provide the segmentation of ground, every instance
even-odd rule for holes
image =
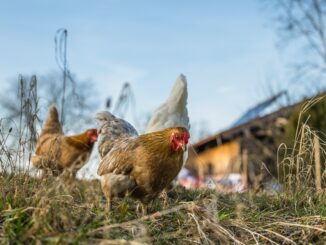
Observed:
[[[98,180],[89,181],[83,180],[69,181],[51,177],[42,179],[31,177],[28,173],[14,174],[16,175],[0,173],[0,242],[4,244],[160,244],[307,244],[326,244],[326,203],[325,193],[307,189],[293,192],[267,193],[263,192],[236,194],[220,194],[213,191],[203,190],[190,191],[179,187],[170,192],[168,206],[164,207],[160,199],[155,200],[150,207],[148,216],[139,217],[136,211],[137,201],[127,198],[114,200],[112,213],[105,211],[105,200]]]

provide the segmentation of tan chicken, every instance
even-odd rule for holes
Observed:
[[[168,186],[171,182],[178,174],[182,167],[183,161],[183,155],[186,150],[189,137],[189,131],[182,127],[175,127],[156,132],[145,134],[138,136],[127,136],[122,134],[122,138],[116,139],[114,144],[110,150],[102,160],[99,165],[98,174],[101,178],[102,189],[107,199],[109,209],[111,209],[111,201],[114,196],[123,196],[128,192],[131,197],[140,200],[143,214],[147,214],[147,205],[160,194],[163,189]]]
[[[44,125],[43,125],[41,133],[37,141],[35,154],[31,159],[34,167],[41,169],[45,171],[50,170],[53,175],[56,176],[60,174],[65,170],[67,170],[71,177],[75,177],[77,171],[85,165],[89,159],[93,148],[94,143],[97,139],[97,129],[90,129],[83,133],[78,135],[68,136],[64,136],[59,119],[58,112],[56,106],[51,106],[49,110],[49,115]]]

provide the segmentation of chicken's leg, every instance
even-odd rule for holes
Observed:
[[[142,210],[142,214],[143,216],[147,215],[148,207],[147,206],[149,205],[142,203],[141,206]]]
[[[141,214],[143,216],[147,215],[147,208],[148,204],[143,203],[139,203],[137,206],[137,211],[139,215]]]
[[[166,188],[161,192],[160,197],[162,200],[163,198],[163,207],[166,208],[167,208],[168,204],[168,193],[167,195],[168,190]]]
[[[106,209],[109,213],[112,209],[112,202],[111,197],[107,197],[106,199],[107,199]]]

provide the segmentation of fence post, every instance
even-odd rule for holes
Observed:
[[[321,168],[320,151],[320,143],[319,138],[315,133],[314,135],[314,149],[315,167],[315,180],[316,188],[317,190],[321,190]]]
[[[242,158],[243,175],[244,179],[244,183],[245,189],[248,189],[248,183],[249,185],[248,176],[248,151],[247,149],[243,149]]]

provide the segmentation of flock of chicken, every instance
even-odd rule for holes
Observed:
[[[140,201],[142,214],[147,214],[147,205],[169,186],[172,181],[176,178],[187,158],[187,146],[189,138],[189,119],[187,109],[187,82],[185,76],[180,75],[177,80],[167,101],[155,111],[149,123],[146,134],[138,135],[137,131],[131,124],[124,120],[116,117],[107,111],[97,113],[96,118],[98,129],[90,129],[79,135],[65,136],[60,123],[57,109],[54,105],[50,107],[48,117],[43,126],[37,142],[35,154],[32,158],[32,162],[35,167],[56,176],[65,172],[74,177],[79,169],[86,164],[91,154],[94,143],[98,140],[98,150],[100,161],[97,173],[100,177],[102,190],[107,200],[107,207],[111,211],[111,202],[113,197],[122,197],[127,194]]]

